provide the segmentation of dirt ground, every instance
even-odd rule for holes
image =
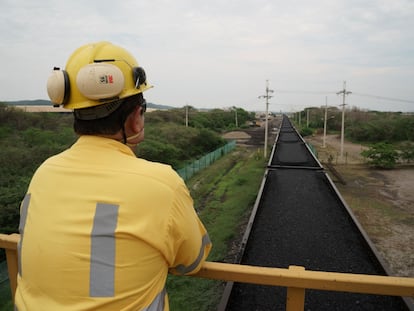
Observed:
[[[389,268],[390,275],[414,277],[414,166],[404,166],[389,170],[382,170],[369,168],[365,165],[360,153],[366,147],[356,144],[344,142],[343,160],[340,159],[340,137],[336,135],[327,135],[325,143],[325,148],[323,148],[323,138],[321,134],[305,139],[315,147],[318,153],[318,157],[322,164],[327,162],[329,158],[346,182],[346,186],[336,181],[338,179],[327,170],[347,204],[352,210]]]

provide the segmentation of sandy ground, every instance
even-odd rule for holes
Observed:
[[[391,170],[381,170],[369,168],[365,165],[360,153],[365,147],[347,142],[344,143],[344,160],[340,160],[340,138],[336,135],[327,135],[325,143],[327,147],[323,148],[323,136],[306,137],[306,140],[316,148],[319,160],[324,163],[330,158],[347,183],[343,185],[337,183],[338,189],[348,205],[354,212],[363,227],[388,266],[392,275],[414,277],[414,166],[397,167]],[[332,176],[333,181],[336,177]]]
[[[243,131],[233,131],[225,133],[222,137],[226,139],[232,139],[238,141],[245,141],[250,139],[251,137],[252,136]]]
[[[319,160],[323,162],[327,162],[329,157],[331,157],[333,164],[359,164],[364,163],[363,157],[359,154],[364,150],[368,148],[361,145],[348,142],[344,140],[343,155],[343,159],[341,162],[340,151],[340,137],[337,135],[327,135],[325,141],[325,149],[323,146],[323,135],[317,135],[312,137],[306,137],[306,140],[316,147],[317,147]]]

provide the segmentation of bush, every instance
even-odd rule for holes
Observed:
[[[414,140],[414,117],[402,115],[395,113],[388,113],[390,114],[380,113],[374,114],[374,112],[369,112],[366,120],[353,120],[347,127],[346,133],[347,137],[354,141],[363,142],[370,142],[374,143],[383,141],[394,142],[410,141]]]
[[[396,163],[399,156],[398,151],[394,147],[394,146],[388,143],[378,143],[370,146],[370,148],[361,152],[362,156],[367,159],[367,163],[375,167],[382,168],[394,168]]]
[[[162,163],[169,164],[175,168],[179,167],[181,163],[178,159],[182,158],[182,151],[171,144],[161,142],[154,140],[146,140],[145,143],[140,144],[137,152],[140,158],[142,158]]]
[[[313,130],[312,129],[308,127],[305,127],[300,130],[300,134],[302,137],[309,136],[313,134]]]

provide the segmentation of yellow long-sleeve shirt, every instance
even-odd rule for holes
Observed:
[[[18,311],[35,310],[53,311],[78,310],[127,310],[164,311],[169,309],[165,286],[165,282],[169,269],[175,273],[186,274],[197,272],[211,249],[211,244],[206,231],[194,210],[193,202],[183,181],[170,166],[137,158],[128,147],[114,140],[92,136],[82,136],[71,148],[45,161],[38,169],[33,177],[21,207],[18,284],[15,302]]]

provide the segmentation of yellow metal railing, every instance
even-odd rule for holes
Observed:
[[[17,284],[18,263],[17,252],[17,245],[20,238],[20,234],[12,234],[10,235],[0,234],[0,248],[5,249],[7,262],[9,279],[12,296],[13,301],[14,299],[14,295],[16,290]]]
[[[321,290],[386,295],[391,296],[414,297],[414,278],[342,273],[311,271],[304,270],[304,267],[295,266],[291,266],[287,269],[262,267],[223,263],[211,262],[206,262],[198,273],[192,276],[204,278],[227,281],[287,287],[286,311],[304,311],[305,289],[314,289]],[[16,288],[17,272],[17,244],[19,240],[19,234],[14,234],[8,235],[0,234],[0,247],[5,249],[6,253],[10,283],[13,299]]]

